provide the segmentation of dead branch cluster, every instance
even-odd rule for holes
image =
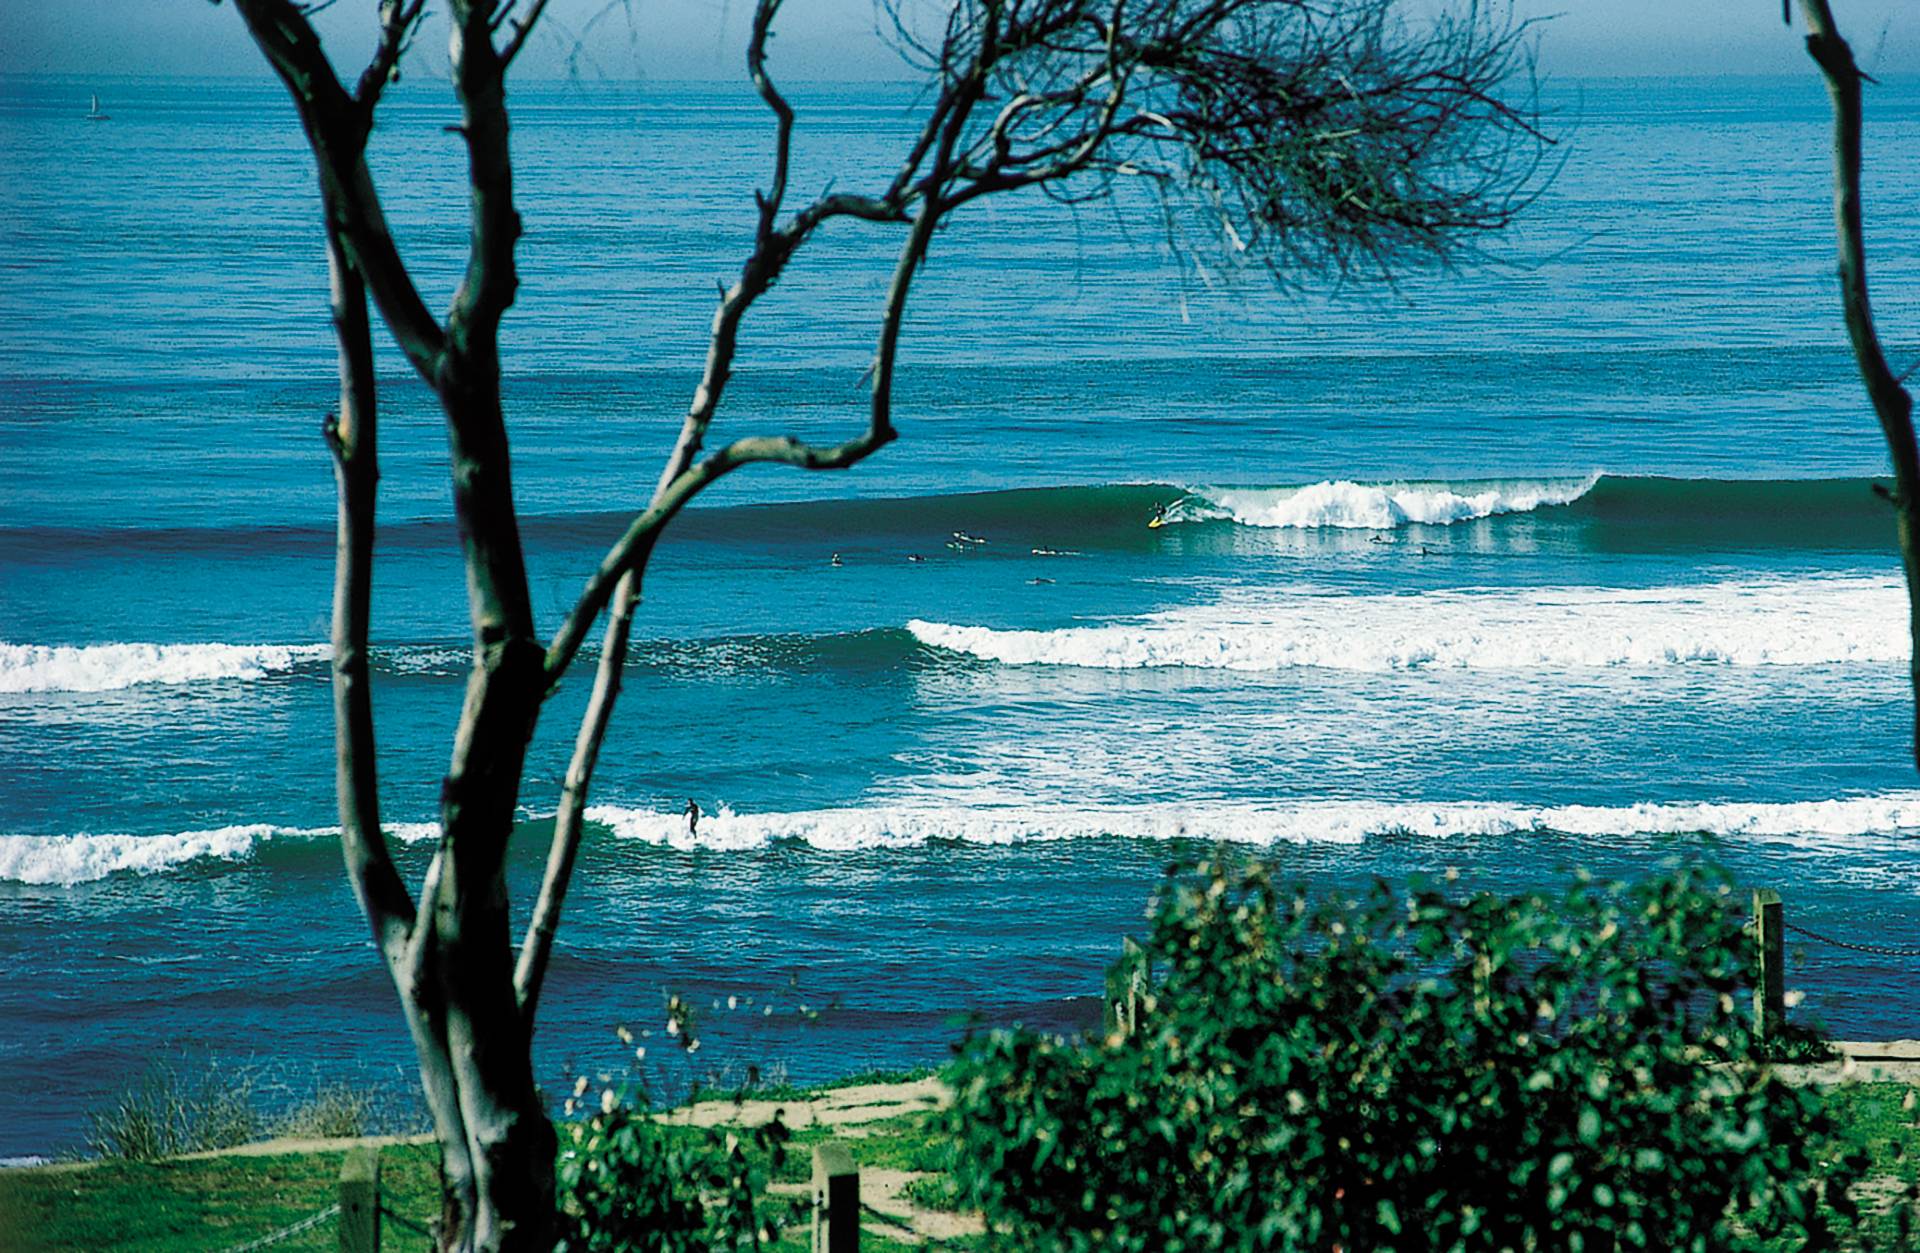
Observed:
[[[924,37],[906,0],[893,0],[888,11],[897,41],[925,71],[956,87],[980,74],[982,98],[953,167],[955,202],[1011,186],[1042,184],[1054,195],[1077,199],[1105,193],[1117,178],[1144,178],[1180,200],[1233,253],[1286,269],[1392,272],[1421,254],[1442,259],[1464,236],[1505,226],[1530,195],[1546,147],[1532,86],[1528,25],[1477,3],[1415,23],[1391,0],[1031,0],[946,6],[938,40]],[[935,104],[965,108],[964,95],[948,91]]]

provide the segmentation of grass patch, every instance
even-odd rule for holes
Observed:
[[[1846,1131],[1827,1151],[1864,1151],[1872,1165],[1861,1184],[1853,1192],[1862,1214],[1862,1248],[1911,1249],[1914,1234],[1920,1231],[1920,1089],[1901,1083],[1842,1084],[1829,1089],[1826,1098],[1834,1120]]]
[[[108,1253],[203,1253],[252,1240],[294,1223],[336,1202],[343,1152],[265,1156],[227,1156],[187,1161],[142,1162],[116,1161],[0,1171],[0,1248],[22,1253],[62,1250],[93,1250]],[[382,1152],[382,1192],[385,1205],[423,1225],[438,1214],[439,1174],[435,1147],[397,1145]],[[339,1249],[337,1228],[330,1222],[274,1246],[276,1252],[322,1253]],[[387,1222],[382,1247],[392,1253],[430,1250],[429,1241]]]
[[[903,1195],[917,1207],[928,1210],[947,1212],[960,1212],[963,1208],[955,1181],[950,1174],[936,1174],[910,1181],[903,1190]]]

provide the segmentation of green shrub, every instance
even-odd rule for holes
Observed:
[[[1862,1158],[1817,1162],[1807,1146],[1833,1130],[1816,1090],[1790,1088],[1754,1060],[1746,1013],[1752,956],[1729,885],[1716,872],[1681,874],[1629,888],[1579,881],[1560,899],[1376,888],[1359,900],[1311,903],[1302,892],[1280,893],[1261,870],[1211,864],[1171,876],[1152,908],[1139,1027],[1080,1042],[1016,1031],[973,1037],[952,1073],[957,1099],[942,1118],[958,1146],[960,1188],[1009,1248],[1126,1250],[1731,1249],[1785,1237],[1796,1247],[1833,1247],[1829,1220],[1852,1221],[1846,1189],[1862,1173]]]
[[[793,1203],[771,1212],[763,1192],[766,1175],[783,1167],[789,1131],[779,1119],[750,1131],[664,1125],[651,1114],[643,1093],[625,1102],[610,1087],[602,1092],[598,1114],[562,1125],[557,1183],[562,1205],[563,1235],[560,1246],[567,1253],[680,1253],[755,1249],[778,1238],[779,1226],[794,1221]],[[586,1095],[584,1079],[575,1099]]]

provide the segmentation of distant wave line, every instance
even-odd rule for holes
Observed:
[[[1114,669],[1188,668],[1263,671],[1314,668],[1358,671],[1637,668],[1679,666],[1880,665],[1904,662],[1909,654],[1903,584],[1891,576],[1834,575],[1629,588],[1532,586],[1335,595],[1315,590],[1233,587],[1209,603],[1087,624],[1041,629],[912,620],[900,626],[818,634],[784,633],[638,641],[629,665],[705,674],[945,668],[979,663]],[[0,694],[112,693],[130,688],[326,677],[328,644],[120,643],[75,646],[0,643]],[[470,649],[452,642],[377,646],[372,657],[376,674],[437,681],[463,677],[471,663]]]
[[[937,541],[956,529],[987,536],[991,553],[1021,554],[1033,546],[1130,550],[1152,548],[1156,536],[1144,525],[1161,508],[1173,524],[1299,531],[1395,530],[1537,516],[1603,529],[1613,542],[1862,548],[1891,546],[1890,518],[1867,478],[1788,480],[1696,479],[1588,474],[1377,481],[1337,476],[1303,483],[1219,485],[1141,482],[1014,488],[995,491],[694,507],[675,523],[676,539],[785,549],[812,540],[844,546],[855,541],[898,547]],[[46,563],[70,553],[282,553],[321,558],[332,549],[332,524],[318,519],[308,523],[156,528],[0,527],[0,561]],[[599,550],[614,541],[640,506],[633,509],[530,513],[522,521],[529,544],[537,548]],[[440,548],[456,542],[451,519],[392,520],[381,527],[382,544],[391,550]]]

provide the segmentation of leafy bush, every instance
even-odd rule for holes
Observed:
[[[794,1213],[769,1214],[762,1209],[765,1172],[776,1172],[783,1166],[789,1131],[779,1119],[751,1131],[664,1125],[651,1114],[643,1092],[628,1101],[608,1087],[601,1094],[598,1114],[563,1126],[556,1181],[562,1205],[562,1249],[570,1253],[679,1253],[755,1249],[778,1238],[779,1226],[794,1221]],[[587,1093],[584,1078],[567,1104],[570,1113]]]
[[[1153,905],[1138,1028],[1078,1042],[1018,1031],[974,1037],[961,1049],[945,1129],[957,1141],[961,1190],[1009,1247],[1163,1251],[1209,1249],[1732,1249],[1779,1237],[1799,1247],[1833,1247],[1829,1221],[1853,1219],[1846,1190],[1866,1165],[1858,1155],[1818,1162],[1807,1147],[1833,1130],[1817,1090],[1788,1087],[1755,1059],[1745,1010],[1752,960],[1729,884],[1715,872],[1685,873],[1629,888],[1577,881],[1563,897],[1475,895],[1462,901],[1423,886],[1313,904],[1303,893],[1278,891],[1261,869],[1209,864],[1171,876]]]

